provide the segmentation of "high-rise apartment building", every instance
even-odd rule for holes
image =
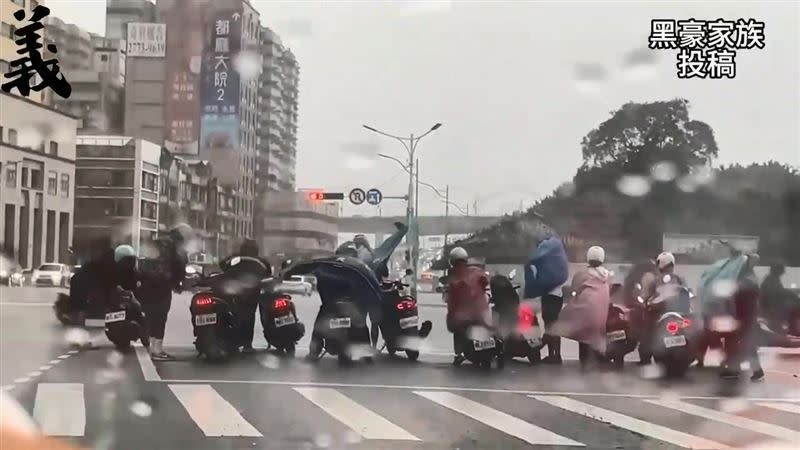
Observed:
[[[109,39],[120,40],[127,38],[127,23],[151,23],[156,21],[156,8],[154,0],[106,0],[106,28],[105,37]]]
[[[44,0],[0,0],[0,74],[8,73],[9,69],[9,63],[21,56],[16,53],[19,47],[15,42],[17,38],[14,34],[15,30],[27,23],[27,19],[31,14],[31,10],[37,6],[45,3]],[[49,89],[37,92],[31,91],[27,99],[40,103],[49,103]],[[24,9],[26,19],[21,23],[15,18],[13,14],[20,9]],[[11,92],[17,94],[16,89]],[[47,32],[45,29],[44,36]]]

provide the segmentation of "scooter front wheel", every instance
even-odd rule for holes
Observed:
[[[419,351],[409,350],[405,350],[407,356],[410,361],[417,361],[419,357],[420,353]]]

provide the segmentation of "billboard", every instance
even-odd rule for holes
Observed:
[[[223,10],[214,12],[207,23],[207,40],[203,57],[202,92],[202,104],[200,122],[200,155],[210,161],[213,175],[221,185],[230,185],[239,180],[240,129],[239,124],[240,81],[237,71],[233,69],[232,61],[240,51],[242,34],[241,17],[241,10]]]
[[[126,53],[128,57],[144,57],[163,58],[166,54],[166,24],[160,23],[128,23],[127,28],[127,42]]]
[[[204,38],[205,12],[208,8],[208,2],[199,0],[172,0],[160,13],[169,31],[166,36],[166,47],[164,97],[164,120],[165,126],[164,135],[165,147],[170,151],[177,154],[198,155],[198,147],[200,96],[200,77]]]

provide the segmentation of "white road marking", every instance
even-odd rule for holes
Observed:
[[[30,378],[34,378],[38,377],[42,375],[42,372],[40,371],[33,371],[28,374],[28,375]]]
[[[207,437],[237,436],[252,437],[262,437],[262,434],[241,416],[238,411],[209,385],[205,384],[189,385],[171,385],[169,387],[189,414],[192,419]]]
[[[137,358],[142,370],[145,381],[162,381],[162,380],[155,367],[146,348],[139,343],[135,344],[135,350]]]
[[[333,389],[308,387],[310,388],[293,388],[302,396],[322,409],[332,417],[345,425],[365,439],[373,439],[419,441],[419,439],[410,433],[337,391]]]
[[[71,350],[66,353],[70,354],[75,354],[79,353],[79,350]]]
[[[791,442],[795,442],[800,441],[800,432],[775,425],[707,408],[702,407],[689,403],[678,400],[672,400],[662,399],[660,400],[644,400],[647,402],[656,405],[677,410],[683,412],[748,430],[753,431],[779,439]]]
[[[681,447],[693,449],[712,449],[729,448],[726,445],[665,427],[632,417],[562,396],[528,396],[537,400],[574,413],[628,430]]]
[[[498,430],[534,445],[545,445],[578,446],[583,447],[586,445],[531,424],[515,417],[466,398],[449,392],[435,391],[413,391],[418,395]]]
[[[65,354],[63,355],[61,355],[57,357],[57,358],[62,360],[67,359],[72,355]]]
[[[200,383],[207,384],[253,384],[308,387],[359,388],[368,388],[406,390],[430,390],[496,393],[531,395],[558,395],[576,397],[610,397],[648,399],[660,399],[663,395],[653,394],[619,393],[597,392],[539,391],[515,389],[481,388],[476,387],[448,386],[399,385],[357,383],[346,383],[303,381],[264,380],[199,379],[198,379],[161,379],[157,381],[173,384],[189,383],[194,384]],[[756,402],[762,401],[767,402],[800,402],[800,397],[785,398],[767,397],[740,397],[744,400]],[[729,400],[731,397],[711,396],[680,396],[681,399],[696,400]]]
[[[26,383],[31,380],[30,379],[29,377],[20,377],[22,378],[18,378],[13,381],[16,384]]]
[[[59,359],[54,359],[50,361],[47,363],[51,365],[56,365],[60,363],[62,361]]]
[[[83,436],[85,431],[86,419],[84,393],[84,385],[79,383],[38,383],[34,405],[33,416],[45,434],[53,436]]]
[[[15,307],[34,306],[39,307],[48,306],[52,306],[52,303],[42,302],[0,302],[0,306],[10,306]]]
[[[14,389],[16,386],[13,384],[9,384],[11,385],[6,385],[2,386],[2,390],[6,391],[10,391]]]
[[[49,364],[41,366],[38,370],[41,371],[46,371],[52,368],[53,366]]]
[[[765,402],[761,403],[756,403],[760,406],[779,410],[796,414],[800,414],[800,405],[796,404],[789,403],[769,402]]]

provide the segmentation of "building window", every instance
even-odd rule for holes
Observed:
[[[61,174],[61,196],[65,198],[69,198],[70,184],[70,178],[69,174]]]
[[[148,219],[155,220],[157,216],[157,204],[149,201],[141,200],[141,216]]]
[[[49,146],[49,154],[54,156],[58,156],[58,143],[53,141],[50,141]]]
[[[17,182],[17,162],[8,162],[6,165],[6,187],[11,188],[16,188]]]
[[[17,145],[17,130],[15,129],[9,129],[8,138],[8,142],[13,145]]]
[[[148,190],[153,192],[157,192],[158,182],[158,177],[154,174],[142,171],[142,180],[141,185],[142,189]]]
[[[104,54],[100,55],[100,59],[103,63],[104,62],[108,61],[108,55]]]
[[[132,200],[128,199],[113,199],[112,202],[111,216],[120,216],[129,217],[133,215],[133,204]]]
[[[57,195],[58,175],[55,171],[48,171],[48,176],[47,191],[48,195],[53,195],[53,196]]]

